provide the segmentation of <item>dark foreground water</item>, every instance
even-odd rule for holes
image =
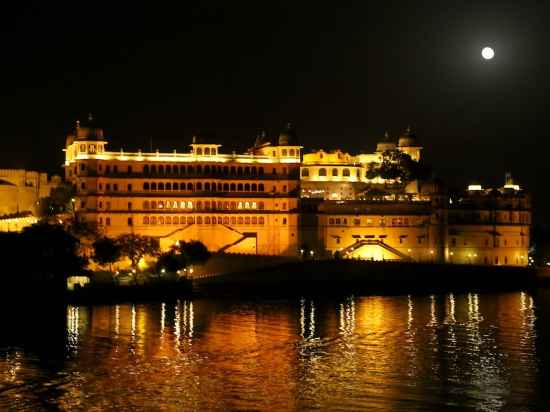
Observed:
[[[0,410],[304,410],[484,410],[544,410],[550,383],[545,382],[550,363],[550,290],[539,290],[532,293],[522,292],[494,294],[452,294],[429,296],[310,298],[260,302],[202,300],[103,306],[71,306],[50,312],[36,307],[20,317],[16,305],[2,315],[5,320],[0,341]]]

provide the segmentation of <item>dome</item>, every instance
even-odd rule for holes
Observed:
[[[383,152],[391,150],[394,150],[396,147],[395,143],[391,142],[390,139],[388,132],[385,132],[384,136],[384,140],[378,143],[376,149],[377,152]]]
[[[294,144],[295,142],[296,137],[294,129],[291,123],[288,123],[285,129],[279,134],[278,141],[278,145],[281,146],[286,146]]]
[[[103,129],[96,126],[93,117],[91,113],[90,113],[86,122],[82,124],[77,119],[76,124],[74,131],[74,137],[78,140],[104,140]]]
[[[416,138],[415,133],[411,131],[411,127],[409,126],[408,126],[404,133],[399,137],[398,142],[398,146],[401,147],[409,147],[416,146]]]

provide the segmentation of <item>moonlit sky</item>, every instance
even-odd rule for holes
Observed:
[[[544,212],[550,207],[546,180],[549,171],[546,150],[550,136],[548,93],[550,87],[548,47],[550,36],[546,19],[550,12],[549,2],[465,1],[458,2],[424,1],[336,2],[243,2],[209,1],[182,2],[178,7],[160,2],[74,2],[66,5],[34,1],[3,7],[0,30],[2,89],[0,100],[2,115],[0,167],[24,167],[61,173],[63,137],[75,120],[92,111],[112,141],[112,149],[147,149],[152,136],[155,148],[185,150],[194,131],[209,132],[229,150],[249,147],[261,127],[274,135],[288,121],[295,123],[301,144],[308,148],[337,147],[352,151],[372,150],[386,129],[393,137],[411,123],[425,146],[425,156],[438,175],[459,186],[475,179],[500,185],[507,170],[534,193],[539,221],[550,223]],[[485,61],[479,51],[488,44],[497,51],[494,60]]]

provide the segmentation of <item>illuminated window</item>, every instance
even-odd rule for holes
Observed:
[[[237,217],[233,216],[231,218],[231,224],[234,225],[236,224],[236,218]]]
[[[260,225],[263,225],[265,222],[264,217],[259,217],[259,220],[258,221]]]
[[[187,207],[188,209],[192,209],[193,206],[192,201],[188,201],[187,203]]]
[[[333,168],[332,171],[332,176],[338,176],[338,170],[337,168]]]
[[[232,201],[234,202],[230,202],[230,209],[235,210],[236,208],[236,202]]]
[[[198,155],[202,155],[202,148],[197,148],[196,150],[196,154]]]
[[[193,224],[194,222],[194,221],[193,217],[189,216],[191,217],[187,217],[187,224]]]
[[[350,170],[346,168],[344,169],[343,170],[343,176],[345,177],[349,177],[350,175]]]
[[[172,223],[175,224],[179,224],[179,218],[176,216],[175,215],[172,219]]]
[[[165,219],[165,223],[167,224],[171,224],[172,223],[171,221],[171,217],[169,216],[168,215]]]
[[[255,202],[251,202],[251,207],[252,209],[256,209],[257,207],[257,203]]]
[[[202,224],[202,217],[200,216],[198,216],[196,220],[197,225],[198,224]]]
[[[223,218],[220,216],[218,216],[217,221],[218,224],[222,224],[223,222]]]
[[[327,176],[327,172],[325,168],[320,168],[318,172],[318,174],[320,177],[324,177]]]
[[[238,224],[240,225],[244,224],[244,220],[243,217],[238,217]]]
[[[332,225],[334,224],[334,219],[333,218],[329,218],[329,224]]]
[[[238,206],[237,207],[238,209],[242,209],[243,207],[243,202],[238,202]]]
[[[255,216],[251,218],[251,223],[254,225],[258,224],[257,223],[257,216],[256,218]]]
[[[289,151],[289,155],[293,157],[295,156],[295,152],[294,149],[290,149]]]
[[[173,208],[178,208],[178,203],[179,202],[175,201],[173,203]]]
[[[302,177],[309,177],[309,169],[307,168],[302,168],[302,169],[301,173]]]
[[[206,147],[204,150],[204,154],[206,155],[210,155],[210,148]]]
[[[245,218],[245,224],[248,225],[250,224],[250,218],[251,217],[247,216]]]
[[[204,219],[205,224],[210,224],[210,217],[208,216],[207,215]]]

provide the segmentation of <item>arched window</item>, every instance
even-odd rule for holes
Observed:
[[[150,205],[149,200],[148,202],[147,200],[143,202],[143,209],[147,210],[148,208],[149,210]]]
[[[187,190],[189,191],[193,191],[193,185],[192,183],[188,183],[187,186]]]
[[[246,166],[244,169],[244,175],[246,176],[250,176],[250,167]]]
[[[228,210],[229,208],[229,202],[225,201],[223,205],[223,208],[224,210]]]
[[[196,167],[196,174],[201,175],[202,173],[202,166],[198,165]]]
[[[214,155],[218,154],[217,153],[217,149],[216,148],[212,148],[211,150],[211,154]]]
[[[198,155],[202,155],[202,148],[197,148],[196,150],[196,154]]]
[[[259,217],[258,222],[260,225],[264,225],[265,222],[264,217],[260,216],[262,217]]]
[[[350,170],[346,168],[344,169],[343,170],[343,176],[345,177],[349,177],[350,175]]]
[[[172,185],[172,190],[177,191],[178,189],[178,184],[177,182],[173,182]]]
[[[231,183],[230,186],[230,191],[234,191],[236,190],[236,186],[235,183]]]
[[[204,174],[206,175],[210,174],[210,166],[206,165],[205,167],[204,165]]]
[[[158,219],[158,223],[160,224],[164,224],[164,218],[163,216],[159,216]]]
[[[224,166],[223,169],[223,174],[224,176],[228,176],[229,174],[229,168],[228,166]]]
[[[236,170],[235,166],[231,166],[230,173],[233,176],[237,175],[236,174]]]
[[[236,208],[236,202],[232,201],[231,203],[230,201],[230,209],[235,210]]]
[[[217,206],[218,210],[222,210],[223,208],[223,202],[219,201],[218,200]]]
[[[151,172],[152,174],[156,174],[157,172],[157,170],[156,165],[151,165]]]
[[[318,174],[320,177],[324,177],[328,174],[327,173],[325,168],[320,168],[318,172]]]
[[[218,216],[217,221],[218,224],[222,224],[223,222],[223,220],[221,216]]]
[[[221,192],[222,190],[222,185],[223,184],[219,183],[217,185],[217,191]]]
[[[192,174],[194,173],[194,169],[193,166],[189,165],[188,167],[187,165],[187,174]]]
[[[159,174],[164,174],[164,166],[160,165],[159,164],[158,169]],[[160,220],[159,218],[159,222],[160,224]]]
[[[223,222],[223,224],[228,225],[229,223],[229,217],[225,216],[227,217],[224,217]]]
[[[244,221],[243,217],[238,217],[238,224],[241,225],[245,222]]]
[[[258,224],[257,223],[257,217],[255,216],[253,216],[251,220],[251,223],[254,225]]]
[[[183,165],[179,167],[179,173],[180,175],[184,175],[186,174],[186,170],[185,165],[184,167]]]
[[[242,167],[238,167],[237,170],[237,174],[238,176],[242,176],[243,175],[243,171]]]
[[[166,224],[170,224],[172,223],[171,216],[166,216],[165,218],[165,222]]]
[[[157,220],[155,216],[151,216],[153,217],[150,217],[150,224],[151,224],[155,225],[157,222]]]
[[[287,156],[287,149],[283,149],[282,151],[282,155],[283,157]]]
[[[184,191],[186,188],[186,184],[182,182],[181,184],[180,182],[180,191]]]
[[[166,174],[171,174],[172,172],[172,167],[169,165],[167,165],[166,168]]]
[[[201,191],[202,189],[202,183],[198,182],[195,184],[195,188],[197,191]],[[209,183],[205,184],[205,187],[207,184]]]
[[[210,155],[210,148],[206,147],[204,150],[204,154],[206,155]]]
[[[148,182],[144,182],[143,185],[143,189],[144,191],[148,191],[150,188],[150,187]]]
[[[145,174],[149,174],[149,165],[144,165],[143,169],[143,173]]]
[[[225,192],[229,191],[229,185],[228,183],[224,183],[223,186],[223,191],[227,191]]]
[[[201,210],[202,208],[202,201],[197,201],[196,204],[196,208],[197,210]]]
[[[332,171],[332,176],[338,176],[338,170],[337,168],[333,168]]]
[[[149,217],[145,216],[143,218],[143,224],[149,224]]]
[[[205,218],[205,224],[210,224],[210,218],[211,217],[207,216]]]
[[[264,184],[262,183],[261,182],[258,186],[258,191],[262,192],[266,189],[264,189]]]
[[[301,172],[302,177],[309,177],[309,169],[307,168],[303,168]]]
[[[262,201],[260,201],[258,205],[260,205],[257,207],[261,210],[265,209],[264,208],[264,202]]]
[[[151,188],[151,190],[157,190],[157,186],[156,182],[152,182],[150,186]]]
[[[232,216],[231,219],[231,224],[234,225],[236,224],[236,220],[237,221],[235,216]]]
[[[251,174],[252,176],[256,176],[257,174],[257,169],[256,167],[252,167],[251,170]]]
[[[193,224],[194,222],[194,221],[193,217],[189,216],[188,218],[187,216],[187,224]]]
[[[295,152],[294,149],[290,149],[289,154],[292,158],[293,157],[295,156]]]
[[[252,184],[251,185],[251,191],[256,192],[257,190],[257,185],[258,184],[254,183]]]
[[[265,175],[264,174],[264,169],[263,167],[259,167],[258,171],[258,175],[261,176]]]
[[[244,191],[249,192],[250,190],[250,184],[246,183],[244,186]]]
[[[156,209],[157,205],[156,201],[151,201],[151,209]]]
[[[198,216],[196,220],[197,224],[202,224],[202,216]]]
[[[174,216],[172,219],[172,224],[179,224],[179,220],[178,216]]]
[[[245,218],[245,224],[248,225],[250,224],[250,218],[251,217],[247,216]]]
[[[159,182],[158,185],[158,190],[164,190],[164,184],[163,182]]]
[[[238,183],[237,186],[237,191],[243,191],[243,185],[242,183]]]
[[[172,183],[168,182],[166,184],[166,190],[172,190],[171,184]]]

